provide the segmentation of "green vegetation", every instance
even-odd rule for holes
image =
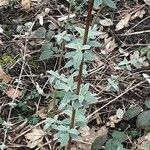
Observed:
[[[50,4],[46,1],[36,15],[31,11],[24,11],[25,15],[32,13],[31,18],[25,17],[19,14],[19,18],[11,20],[17,25],[15,29],[11,29],[12,21],[5,19],[0,26],[0,34],[2,35],[2,41],[0,38],[0,46],[7,46],[7,42],[2,42],[7,39],[13,46],[18,48],[18,55],[14,54],[5,54],[0,57],[0,92],[2,99],[0,122],[3,138],[0,144],[0,150],[6,150],[12,141],[16,143],[22,140],[26,142],[28,148],[33,149],[39,149],[45,146],[52,150],[58,149],[71,150],[72,148],[97,150],[101,149],[110,150],[121,150],[130,149],[132,146],[138,148],[142,136],[150,131],[150,106],[149,89],[150,78],[149,74],[150,50],[146,44],[139,44],[138,41],[136,46],[132,49],[132,44],[127,45],[125,35],[128,34],[132,36],[131,30],[138,26],[141,22],[128,29],[129,21],[138,16],[137,12],[143,14],[142,10],[145,5],[137,6],[132,10],[120,12],[117,10],[119,1],[113,0],[77,0],[66,0],[63,6],[60,1],[60,8],[53,12],[56,16],[51,15],[51,10],[45,7]],[[12,7],[11,11],[16,11],[21,4],[24,10],[27,5],[17,0],[13,0],[8,7]],[[124,28],[128,28],[125,34],[121,34]],[[9,21],[9,25],[3,25],[5,21]],[[121,20],[116,25],[116,18]],[[11,136],[16,133],[17,135],[15,138]],[[123,2],[127,5],[121,7],[126,8],[128,3]],[[3,70],[7,68],[7,73]],[[149,149],[149,145],[144,143]],[[87,147],[82,146],[84,143]],[[32,5],[27,6],[32,8]],[[103,125],[105,129],[101,128]],[[10,134],[9,138],[6,137]]]

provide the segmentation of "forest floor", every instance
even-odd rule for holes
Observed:
[[[98,102],[90,107],[87,111],[88,125],[89,128],[82,129],[80,139],[72,144],[74,149],[94,149],[92,150],[105,149],[105,142],[113,138],[113,132],[118,131],[121,137],[123,132],[127,138],[120,143],[125,149],[134,150],[150,150],[150,57],[150,5],[150,1],[146,3],[143,1],[119,0],[117,3],[117,9],[115,10],[105,7],[99,7],[93,10],[93,23],[97,25],[100,34],[97,39],[102,45],[102,47],[93,49],[96,56],[94,62],[88,66],[88,74],[84,81],[90,83],[90,89],[97,94]],[[67,0],[34,0],[25,4],[21,3],[20,0],[13,0],[9,3],[4,3],[3,0],[0,3],[0,142],[1,144],[0,149],[3,149],[4,143],[7,147],[6,150],[19,150],[23,149],[48,150],[50,149],[51,136],[43,131],[44,120],[47,118],[52,110],[52,99],[41,95],[38,87],[48,94],[52,91],[51,87],[47,82],[48,79],[45,77],[47,70],[55,70],[59,67],[58,60],[59,55],[43,60],[40,59],[44,41],[48,40],[54,43],[56,42],[55,35],[65,30],[65,25],[69,26],[70,32],[75,26],[83,27],[86,19],[86,11],[87,5],[83,3],[83,7],[77,9],[72,9],[69,20],[67,18],[68,14],[69,4]],[[64,67],[65,59],[62,59],[61,68]],[[102,138],[107,135],[107,137],[101,145]],[[140,115],[145,119],[139,121]],[[98,145],[93,142],[98,139]],[[111,150],[124,150],[120,148]],[[147,117],[142,113],[148,113]],[[62,74],[66,71],[61,69]],[[57,149],[60,149],[57,142]],[[142,122],[140,125],[136,122]]]

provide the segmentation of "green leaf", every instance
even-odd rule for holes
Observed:
[[[87,120],[83,114],[82,115],[76,114],[76,117],[75,122],[76,126],[81,127],[81,126],[85,126],[87,122]]]
[[[83,36],[85,31],[84,29],[79,27],[75,27],[75,30],[81,35],[79,36]]]
[[[64,41],[62,40],[69,41],[70,41],[70,37],[69,36],[66,32],[67,31],[63,31],[63,32],[58,34],[58,35],[55,36],[58,44],[59,45]]]
[[[48,59],[53,56],[52,43],[48,42],[45,42],[42,46],[42,50],[41,48],[42,52],[40,56],[40,60],[44,60]]]
[[[116,7],[115,3],[111,0],[102,0],[105,5],[110,7],[111,8],[116,9]]]
[[[97,35],[98,36],[100,34],[97,30],[97,26],[94,26],[91,30],[91,28],[90,26],[88,37],[88,39],[95,39]],[[84,35],[85,29],[77,27],[75,29],[80,33],[80,37],[83,37]],[[81,43],[81,42],[80,41],[80,43]]]
[[[84,60],[87,61],[93,61],[94,60],[96,55],[91,51],[87,50],[89,51],[85,51],[84,54]]]
[[[100,5],[102,4],[102,0],[94,0],[94,8],[96,8],[96,10],[99,6]]]
[[[57,80],[55,85],[54,86],[55,89],[61,90],[65,90],[67,93],[70,89],[70,87],[65,83],[60,82],[60,80]]]
[[[36,125],[40,120],[41,119],[37,116],[32,116],[28,118],[28,123],[32,125]]]
[[[79,50],[73,58],[74,62],[73,61],[74,65],[74,68],[77,69],[78,69],[81,63],[83,57],[83,53],[80,51]]]
[[[98,41],[89,41],[88,44],[92,47],[102,47],[102,43],[101,45]]]
[[[60,134],[59,137],[58,141],[59,141],[62,147],[67,145],[67,144],[69,140],[69,133],[62,133],[64,134]]]
[[[72,110],[65,110],[61,113],[63,113],[71,117],[72,115]]]
[[[60,103],[59,106],[59,110],[63,110],[67,105],[67,103]]]
[[[69,132],[71,134],[75,135],[79,135],[79,134],[78,130],[73,128],[74,129],[70,129]]]
[[[142,47],[144,48],[139,48],[140,54],[141,56],[145,56],[143,55],[147,54],[148,51],[150,51],[150,48],[148,47]]]
[[[114,131],[112,134],[113,139],[120,142],[120,143],[124,142],[127,138],[126,134],[123,132],[118,131]]]
[[[91,48],[91,46],[89,45],[83,45],[82,48],[82,50],[86,50]]]
[[[113,139],[109,139],[106,143],[105,148],[105,150],[117,150],[118,148],[122,148],[121,150],[125,150],[123,148],[123,146],[119,141]]]
[[[68,130],[68,128],[67,127],[62,125],[59,125],[55,128],[60,131],[67,132]]]
[[[4,150],[8,147],[3,143],[1,144],[0,145],[0,150]]]
[[[146,111],[138,115],[137,122],[136,123],[138,128],[144,129],[148,127],[150,127],[150,110],[148,111]]]
[[[68,44],[64,47],[68,48],[73,49],[78,49],[79,45],[76,43],[72,43],[74,42]],[[80,46],[82,46],[81,44]]]
[[[104,136],[99,136],[95,139],[93,143],[92,142],[91,150],[97,150],[101,149],[104,144],[105,143],[107,139],[107,135],[102,135]]]
[[[45,130],[46,130],[52,126],[52,123],[53,125],[56,121],[56,119],[51,118],[47,118],[45,122],[44,129]]]
[[[134,138],[141,136],[140,135],[140,129],[139,131],[136,127],[135,129],[130,129],[132,130],[128,132],[128,135]]]
[[[124,60],[119,63],[118,66],[122,66],[127,65],[125,66],[130,65],[130,61],[128,61],[125,57]]]
[[[80,92],[82,95],[86,95],[89,89],[89,83],[84,84],[86,85],[82,85]]]
[[[149,98],[145,101],[145,105],[148,106],[146,107],[150,109],[150,98]]]
[[[82,105],[83,99],[84,101],[84,96],[81,94],[80,94],[78,99],[80,104]]]
[[[91,104],[97,102],[97,100],[95,96],[95,95],[88,91],[86,95],[85,94],[84,98],[87,104]]]
[[[72,66],[73,66],[73,60],[69,60],[65,65],[64,68],[68,68]]]
[[[123,119],[128,121],[129,120],[133,118],[139,114],[142,110],[142,108],[140,107],[132,107],[128,109],[124,114]]]
[[[92,30],[90,26],[88,37],[90,39],[94,39],[101,34],[97,31],[97,26],[95,24],[94,27],[93,26]]]
[[[73,51],[72,52],[68,52],[65,54],[65,58],[73,58],[73,56],[77,53]]]

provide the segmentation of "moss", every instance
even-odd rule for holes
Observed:
[[[14,60],[12,56],[10,55],[4,54],[4,55],[0,57],[0,66],[4,67],[5,66],[13,62]]]

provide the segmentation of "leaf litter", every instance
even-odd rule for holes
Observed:
[[[119,19],[120,21],[115,25],[114,21],[110,18],[103,19],[98,22],[105,28],[98,32],[100,32],[100,37],[99,35],[100,40],[102,40],[105,45],[104,49],[105,53],[110,55],[116,52],[115,50],[120,48],[115,37],[112,37],[109,32],[105,29],[106,27],[110,29],[114,26],[116,27],[116,31],[119,33],[120,30],[124,32],[122,29],[129,28],[131,23],[135,23],[131,21],[133,21],[139,18],[143,18],[146,12],[145,7],[140,9],[136,8],[138,9],[134,9],[129,12],[122,15],[120,15]],[[104,127],[99,127],[98,128],[94,127],[87,127],[87,129],[81,129],[84,131],[80,131],[81,135],[81,139],[75,142],[77,142],[78,147],[85,149],[89,149],[94,141],[98,136],[103,136],[107,135],[109,127],[115,129],[118,124],[122,121],[122,117],[124,112],[122,108],[119,105],[119,109],[117,109],[116,113],[117,114],[113,113],[108,114],[107,118],[109,121],[104,122]],[[27,133],[25,136],[26,141],[29,148],[34,148],[37,146],[41,146],[43,143],[44,132],[41,128],[36,128]],[[92,79],[95,79],[93,75],[96,75],[96,80],[98,80],[101,82],[105,81],[106,76],[103,73],[108,66],[105,69],[105,57],[102,59],[97,55],[98,58],[93,66],[97,67],[96,63],[98,63],[98,65],[102,66],[102,71],[100,68],[100,72],[103,74],[101,76],[97,75],[97,71],[95,74],[91,72]],[[20,98],[22,94],[22,91],[18,90],[10,86],[8,89],[7,94],[10,98]],[[46,34],[45,35],[45,30],[41,30],[44,28],[39,28],[39,31],[35,26],[35,30],[31,33],[32,37],[36,40],[36,38],[41,38],[39,39],[45,38]],[[0,80],[4,83],[10,83],[13,79],[8,75],[0,68]],[[24,10],[28,11],[33,8],[30,0],[22,0],[21,6]],[[125,88],[127,83],[127,85],[131,82],[129,78],[126,79],[128,76],[128,74],[124,74],[124,72],[120,72],[122,76],[121,78],[122,82],[121,86]],[[137,54],[137,52],[133,53],[129,51],[126,51],[126,47],[123,47],[123,53],[121,54],[126,54],[127,52],[128,56],[126,57],[131,57],[131,59],[135,58],[140,58],[140,54]],[[47,115],[45,111],[45,107],[40,106],[38,114],[41,119],[45,119]],[[37,16],[40,26],[46,25],[45,24],[45,19],[46,15]],[[93,87],[99,92],[103,92],[104,85],[100,86],[99,83]],[[62,21],[66,20],[66,16],[61,15],[64,17],[56,17],[63,20]],[[4,3],[3,4],[4,0],[2,1],[1,1],[0,5],[7,5],[8,1]],[[108,70],[108,72],[106,72],[107,76],[108,76],[113,73]],[[143,76],[149,81],[149,74]],[[148,0],[144,0],[144,2],[148,5],[150,4]],[[110,63],[112,64],[116,64],[113,59],[111,58],[112,59]],[[143,139],[137,144],[141,146],[142,144]],[[140,77],[134,76],[136,77],[138,83]],[[114,93],[109,97],[118,95]],[[138,65],[133,66],[139,69]],[[138,95],[137,91],[136,90],[132,92],[134,92]],[[16,96],[15,97],[13,96],[16,91]],[[115,61],[119,61],[117,59],[121,59],[119,58],[118,57]],[[102,122],[98,123],[101,126]],[[35,3],[38,0],[34,0]],[[51,110],[51,106],[49,106],[50,108],[50,112]],[[140,146],[139,149],[143,149]],[[145,60],[145,56],[143,56],[144,58]],[[130,101],[134,103],[132,100]],[[121,104],[119,102],[119,101],[117,103]],[[73,17],[75,17],[74,14]],[[26,3],[27,5],[24,4]]]

